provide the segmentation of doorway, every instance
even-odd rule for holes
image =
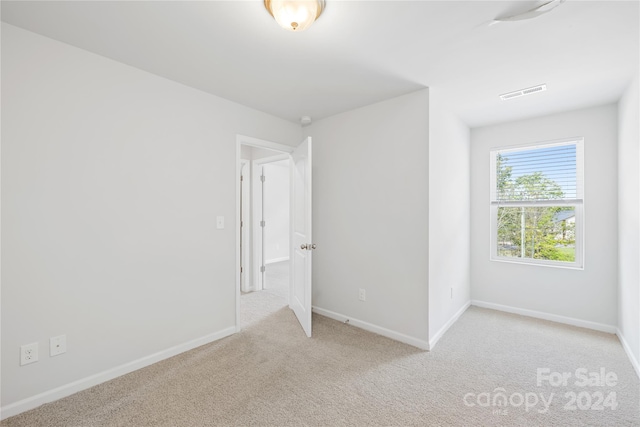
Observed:
[[[238,140],[240,177],[239,212],[239,226],[240,287],[236,307],[236,330],[258,321],[289,304],[290,273],[289,250],[290,208],[289,203],[290,147],[245,137]]]
[[[268,149],[242,145],[240,153],[241,157],[240,233],[241,311],[241,328],[259,321],[270,314],[289,305],[290,265],[290,158],[288,154]]]
[[[312,251],[317,247],[312,241],[311,224],[311,165],[311,138],[306,138],[297,148],[244,136],[238,135],[236,153],[237,176],[236,185],[236,268],[236,331],[241,330],[245,324],[243,317],[243,303],[260,300],[253,308],[256,312],[253,321],[268,313],[270,307],[278,309],[288,305],[292,310],[306,335],[311,336]]]

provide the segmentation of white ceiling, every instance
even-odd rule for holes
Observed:
[[[617,101],[639,65],[639,31],[640,14],[639,1],[568,1],[549,13],[532,20],[487,25],[493,18],[525,11],[544,2],[540,1],[353,1],[328,0],[323,16],[309,29],[299,34],[281,30],[260,1],[109,1],[105,2],[85,1],[1,1],[3,21],[297,123],[301,115],[309,115],[315,120],[425,87],[442,89],[454,110],[472,127]],[[546,82],[548,91],[503,102],[497,95]]]

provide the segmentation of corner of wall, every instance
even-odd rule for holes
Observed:
[[[429,320],[429,340],[431,349],[445,332],[462,314],[470,304],[471,277],[470,272],[470,182],[470,129],[455,113],[447,103],[446,97],[436,88],[430,88],[429,119]],[[446,175],[446,185],[443,185],[443,179]]]
[[[617,104],[618,110],[618,232],[617,298],[618,310],[617,322],[618,326],[617,334],[638,373],[638,361],[640,357],[640,177],[640,165],[640,78],[637,72]]]

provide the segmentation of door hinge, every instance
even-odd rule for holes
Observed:
[[[260,221],[260,227],[264,227],[266,226],[266,222],[263,220],[264,221]]]
[[[260,178],[261,182],[265,182],[266,179],[264,175],[261,175]]]
[[[243,273],[243,267],[241,267],[241,273]]]
[[[261,266],[260,268],[260,272],[263,273],[265,272],[266,268],[265,266]]]
[[[244,177],[241,175],[241,176],[240,179],[241,177],[240,181],[242,182]]]

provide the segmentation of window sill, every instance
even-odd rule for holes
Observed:
[[[545,262],[543,261],[524,261],[516,259],[494,257],[490,257],[490,261],[496,262],[525,265],[540,267],[547,267],[563,269],[576,270],[584,270],[584,266],[574,263]]]

